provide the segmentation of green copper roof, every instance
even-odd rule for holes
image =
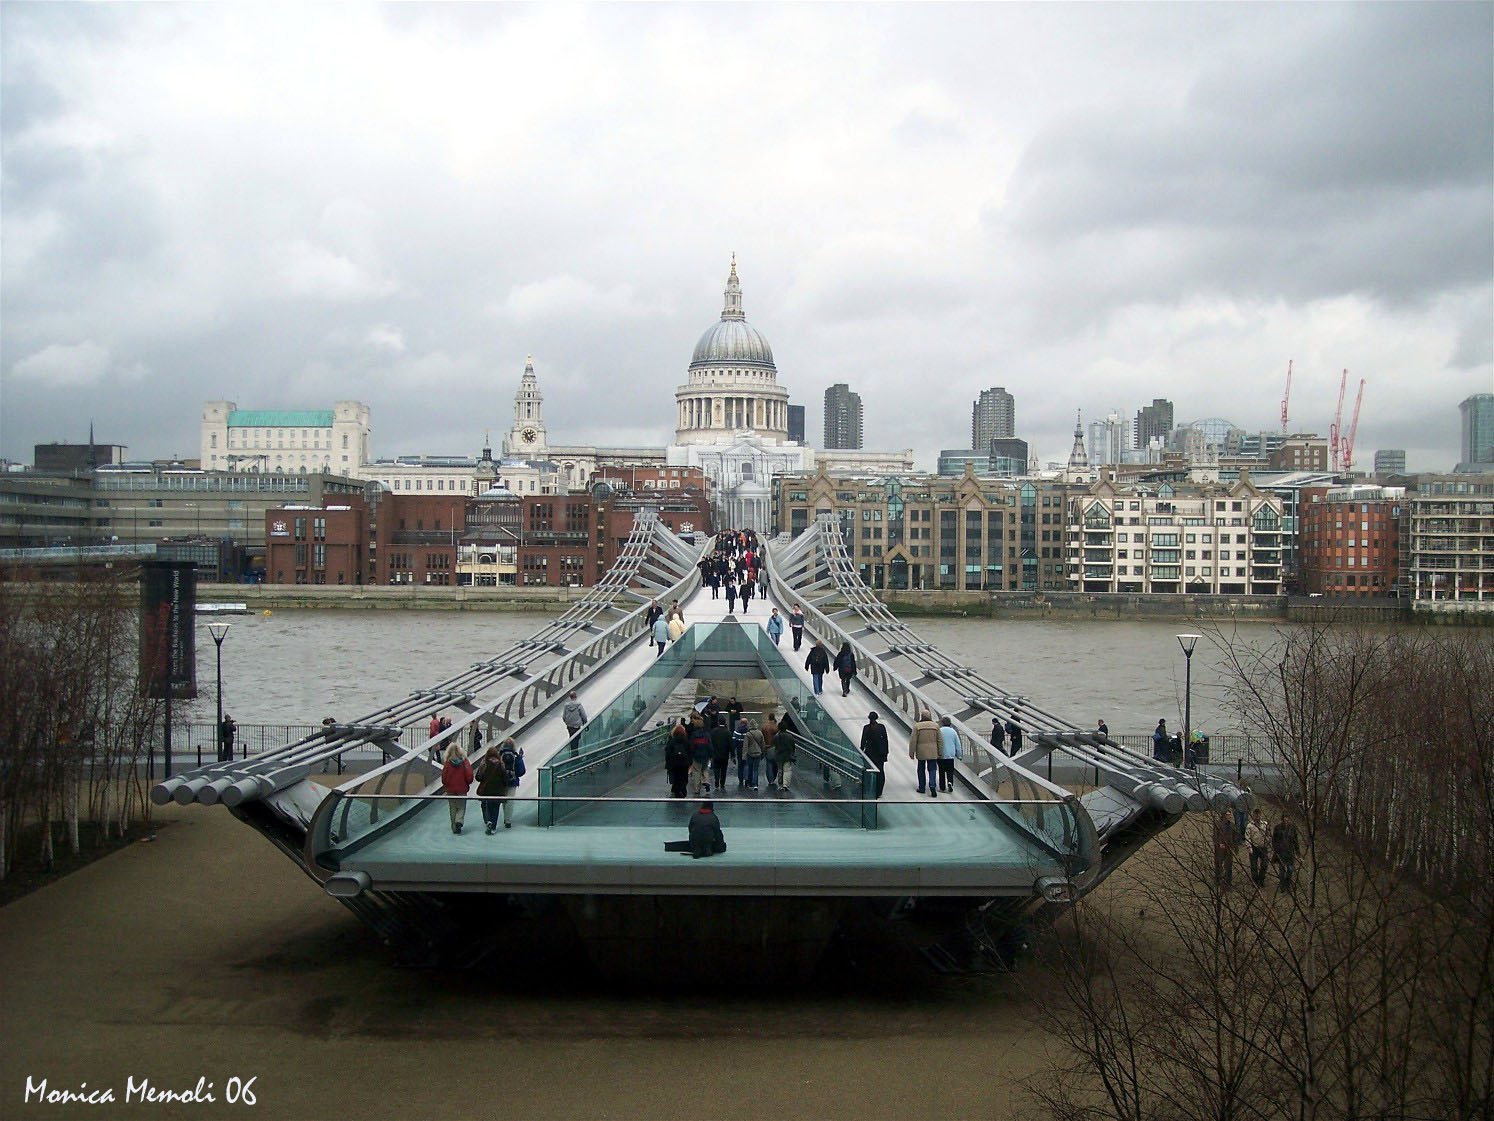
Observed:
[[[263,428],[280,427],[317,427],[328,428],[333,425],[333,410],[234,410],[229,413],[227,423],[229,427],[259,427]]]

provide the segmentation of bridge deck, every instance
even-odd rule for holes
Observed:
[[[916,798],[916,763],[907,756],[907,738],[890,711],[868,691],[854,683],[849,697],[841,698],[838,677],[828,673],[821,702],[852,742],[857,744],[868,713],[875,710],[890,732],[885,799]],[[654,646],[639,639],[632,649],[620,655],[594,679],[578,687],[578,697],[589,714],[599,713],[616,698],[653,662]],[[542,718],[529,728],[522,742],[531,774],[564,746],[567,736],[558,711]],[[787,609],[775,600],[767,605],[754,598],[751,611],[734,617],[764,628],[772,606],[778,606],[785,619],[785,632],[780,644],[800,680],[808,685],[811,679],[803,664],[813,637],[806,632],[803,648],[795,659],[787,623]],[[680,605],[687,623],[718,622],[727,618],[726,598],[712,599],[709,589],[701,589]],[[957,787],[954,797],[965,797]]]
[[[682,893],[896,895],[1029,893],[1041,876],[1064,874],[1060,861],[958,785],[954,796],[929,797],[916,794],[916,764],[907,757],[907,738],[889,712],[859,685],[844,699],[832,674],[820,700],[854,743],[871,709],[888,723],[891,752],[877,830],[857,829],[820,798],[819,775],[800,767],[793,792],[738,795],[734,777],[716,800],[729,851],[704,862],[664,850],[664,841],[683,839],[695,799],[669,800],[661,762],[647,767],[604,800],[585,804],[555,827],[540,828],[533,786],[537,769],[564,746],[566,736],[558,714],[546,717],[523,737],[530,772],[513,807],[513,828],[485,836],[479,801],[469,798],[463,834],[452,834],[445,799],[430,800],[393,828],[342,856],[341,872],[366,871],[378,891],[427,889],[532,892]],[[654,648],[640,641],[577,691],[589,713],[598,713],[632,683],[654,659]],[[726,602],[704,589],[681,605],[688,623],[726,619]],[[780,644],[803,683],[811,680],[802,665],[810,640],[795,659],[787,630]],[[755,600],[751,611],[736,618],[764,627],[771,606]]]
[[[691,892],[707,889],[734,893],[847,894],[956,894],[1013,891],[1026,894],[1039,876],[1062,874],[1059,862],[996,821],[991,811],[969,801],[882,802],[879,828],[872,831],[830,824],[790,798],[784,801],[721,799],[715,804],[728,842],[728,852],[701,862],[663,849],[664,841],[684,839],[694,800],[612,803],[619,817],[638,811],[639,819],[590,824],[584,816],[547,829],[538,827],[535,801],[519,801],[515,807],[513,828],[485,836],[477,802],[469,802],[464,833],[451,833],[446,806],[438,801],[424,806],[397,830],[375,839],[342,862],[342,871],[365,870],[379,890],[417,889],[437,881],[447,889],[524,891]]]

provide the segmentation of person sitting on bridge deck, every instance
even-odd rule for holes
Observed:
[[[715,813],[712,801],[707,800],[702,803],[698,811],[690,816],[688,827],[691,857],[700,858],[726,852],[727,847],[719,819]]]

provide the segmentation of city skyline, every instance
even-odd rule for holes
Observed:
[[[922,468],[961,437],[972,398],[996,380],[1022,402],[1021,435],[1042,463],[1066,459],[1075,408],[1092,418],[1165,396],[1183,419],[1222,416],[1250,432],[1275,430],[1287,360],[1295,361],[1291,429],[1327,434],[1342,368],[1368,380],[1358,446],[1405,448],[1411,469],[1449,469],[1459,458],[1457,403],[1494,385],[1494,124],[1494,17],[1486,6],[856,9],[147,8],[10,5],[0,36],[4,66],[5,258],[0,270],[0,457],[28,462],[33,444],[82,440],[91,415],[100,437],[144,457],[190,456],[201,401],[226,398],[282,409],[361,399],[382,419],[376,455],[464,452],[505,427],[512,384],[530,352],[545,375],[551,428],[577,443],[661,446],[669,441],[670,400],[703,317],[718,303],[720,260],[735,249],[792,402],[814,404],[828,384],[853,383],[865,402],[867,447],[915,447]],[[741,164],[717,175],[689,141],[729,120]],[[719,79],[734,70],[759,72],[764,97]]]

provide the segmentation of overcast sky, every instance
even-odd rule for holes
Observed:
[[[1220,415],[1249,430],[1277,429],[1286,365],[1294,359],[1291,428],[1328,432],[1342,369],[1367,380],[1355,458],[1367,467],[1376,447],[1405,447],[1411,469],[1449,469],[1458,457],[1458,401],[1494,385],[1494,4],[605,6],[3,5],[0,456],[29,463],[34,442],[100,439],[144,457],[197,454],[201,402],[225,397],[245,408],[326,408],[341,398],[371,405],[375,454],[471,454],[506,430],[526,353],[534,354],[551,442],[662,445],[672,438],[673,399],[698,336],[718,318],[730,252],[737,252],[747,317],[772,344],[780,376],[818,440],[824,387],[843,380],[863,395],[867,448],[913,447],[926,468],[939,448],[968,445],[971,399],[996,384],[1016,395],[1018,431],[1044,460],[1067,457],[1074,420],[1172,398],[1178,422]]]

